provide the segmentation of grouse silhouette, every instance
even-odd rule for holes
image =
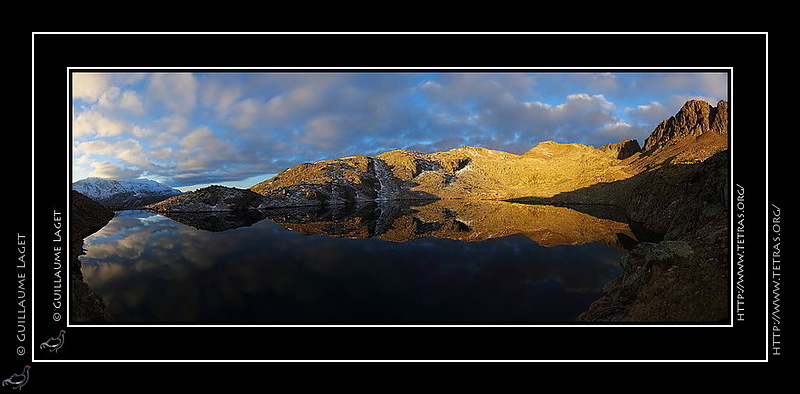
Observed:
[[[64,336],[65,330],[60,330],[59,334],[55,337],[53,337],[44,342],[40,344],[40,349],[48,348],[52,352],[56,352],[63,346],[64,340]]]
[[[12,385],[14,389],[21,389],[27,382],[29,378],[29,372],[30,366],[26,365],[21,373],[17,374],[17,372],[10,377],[2,381],[2,386]]]

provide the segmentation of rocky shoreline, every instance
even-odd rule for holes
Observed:
[[[605,295],[579,317],[579,321],[684,322],[723,322],[729,318],[730,249],[729,242],[729,187],[727,182],[729,170],[729,158],[727,149],[701,163],[666,168],[661,171],[644,174],[639,185],[634,186],[629,196],[622,195],[620,201],[631,219],[640,221],[647,229],[664,234],[664,240],[658,243],[642,243],[620,260],[621,275],[604,288]]]
[[[70,303],[71,322],[105,322],[113,320],[101,297],[92,291],[83,279],[79,257],[84,253],[83,247],[85,238],[103,228],[114,217],[114,212],[110,209],[73,190],[70,197],[71,212],[70,221]]]

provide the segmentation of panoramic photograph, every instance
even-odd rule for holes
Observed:
[[[70,70],[70,323],[90,325],[488,325],[729,324],[731,312],[730,201],[730,74],[724,69],[670,70],[473,70],[399,69],[385,70],[165,69]]]

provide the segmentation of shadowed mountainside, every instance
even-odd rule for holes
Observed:
[[[605,287],[605,296],[594,304],[579,319],[585,321],[689,321],[712,322],[724,321],[728,316],[728,286],[730,279],[729,240],[729,153],[725,150],[698,164],[674,164],[643,172],[629,179],[596,185],[546,198],[518,199],[514,201],[535,204],[563,205],[580,210],[583,205],[600,203],[618,206],[630,219],[638,222],[651,231],[663,234],[663,241],[656,243],[643,242],[622,258],[620,276]]]
[[[100,296],[93,292],[83,280],[79,256],[83,254],[83,244],[84,238],[96,232],[106,225],[114,216],[114,211],[73,190],[70,197],[70,204],[71,210],[70,221],[70,306],[71,320],[75,322],[100,321],[111,321],[112,317],[107,310]]]

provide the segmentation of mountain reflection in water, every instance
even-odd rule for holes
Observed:
[[[85,280],[103,299],[117,322],[259,324],[378,324],[382,323],[463,324],[518,324],[570,322],[602,294],[602,286],[618,274],[617,259],[637,238],[626,223],[610,219],[615,215],[591,215],[566,208],[491,201],[439,200],[423,204],[376,203],[329,207],[284,208],[260,212],[170,214],[169,218],[143,211],[120,211],[104,229],[86,239],[86,255],[81,257]]]
[[[478,241],[518,234],[524,235],[541,246],[574,245],[597,242],[614,247],[627,248],[634,244],[636,237],[622,215],[611,207],[594,207],[593,212],[596,216],[563,207],[525,204],[486,200],[420,200],[415,202],[392,201],[345,205],[281,208],[264,211],[177,213],[167,214],[169,218],[202,230],[213,231],[222,231],[250,225],[267,218],[290,230],[306,235],[321,235],[359,239],[375,237],[396,242],[406,242],[426,237],[444,238],[465,241]]]

